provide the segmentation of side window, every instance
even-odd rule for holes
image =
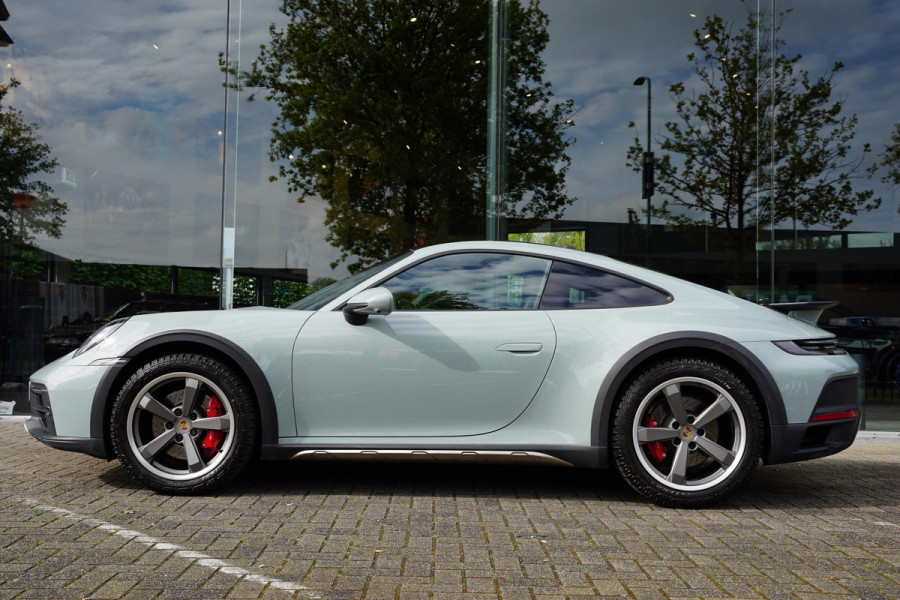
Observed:
[[[462,253],[440,256],[414,266],[381,284],[393,293],[397,310],[473,310],[536,309],[551,263],[547,260],[528,256],[494,253]]]
[[[669,298],[666,294],[630,279],[590,267],[561,262],[554,262],[540,306],[543,309],[588,309],[654,305],[666,302]]]

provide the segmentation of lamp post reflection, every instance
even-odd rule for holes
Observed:
[[[644,76],[640,76],[634,82],[634,86],[642,86],[646,81],[647,87],[647,143],[646,150],[643,155],[642,186],[642,199],[647,199],[646,249],[646,264],[649,268],[650,262],[651,200],[653,193],[654,182],[653,181],[654,159],[651,147],[651,78]]]

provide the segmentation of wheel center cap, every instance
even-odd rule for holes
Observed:
[[[692,426],[686,425],[681,428],[680,436],[682,440],[689,441],[695,437],[695,432]]]
[[[191,426],[189,421],[185,418],[180,418],[176,424],[176,428],[182,431],[189,431]]]

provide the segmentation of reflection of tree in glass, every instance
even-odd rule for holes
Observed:
[[[46,144],[41,142],[38,133],[38,127],[25,121],[21,112],[11,107],[3,107],[2,102],[10,89],[18,85],[18,81],[13,80],[8,84],[0,84],[0,238],[7,240],[31,241],[36,233],[60,238],[65,215],[68,210],[67,206],[52,194],[52,188],[45,182],[34,180],[33,177],[53,173],[57,166],[56,160],[51,157],[51,148]],[[14,208],[13,194],[25,194],[35,197],[27,208]]]
[[[394,293],[395,304],[399,310],[479,310],[486,308],[468,301],[469,293],[455,293],[445,290],[427,289],[410,292],[398,292]]]
[[[250,73],[241,74],[244,86],[262,86],[282,110],[273,131],[270,154],[291,191],[306,195],[318,194],[330,202],[326,215],[329,242],[341,249],[341,260],[358,257],[349,267],[352,272],[418,245],[483,237],[485,193],[489,0],[406,0],[389,2],[364,0],[283,0],[281,11],[291,19],[284,29],[272,27],[270,44],[263,47]],[[507,68],[508,134],[508,192],[504,214],[510,217],[556,218],[573,199],[565,194],[565,175],[571,159],[564,153],[572,140],[563,134],[572,125],[573,101],[557,102],[543,75],[545,66],[540,56],[548,42],[548,19],[534,0],[525,5],[517,0],[508,1],[509,40]]]
[[[880,165],[887,169],[887,173],[882,177],[882,181],[886,183],[891,183],[895,185],[900,185],[900,124],[895,124],[895,128],[891,136],[891,144],[886,146],[884,152],[880,157],[882,161]],[[900,206],[897,211],[900,212]]]
[[[682,81],[670,86],[679,120],[666,123],[660,146],[678,157],[665,153],[656,163],[656,192],[665,199],[653,214],[679,225],[718,225],[714,232],[725,231],[723,245],[740,259],[744,250],[751,248],[756,225],[771,223],[770,187],[772,151],[772,59],[767,47],[758,47],[758,34],[769,40],[771,33],[759,24],[764,19],[750,9],[745,26],[739,29],[719,16],[707,17],[703,27],[693,32],[697,53],[688,55],[699,81],[699,90],[688,90]],[[825,75],[811,81],[809,73],[796,67],[801,57],[779,54],[774,58],[776,114],[774,144],[776,203],[775,221],[795,220],[801,226],[823,225],[839,229],[848,226],[853,215],[879,207],[881,201],[870,191],[854,192],[851,181],[871,174],[861,166],[870,146],[866,143],[855,158],[850,150],[858,118],[842,115],[843,101],[831,99],[833,76],[844,66],[838,61]],[[627,156],[628,165],[640,172],[643,148],[637,137]]]
[[[586,247],[585,231],[559,231],[555,232],[538,232],[512,233],[507,236],[510,241],[518,241],[528,243],[533,243],[560,247],[573,248],[578,250],[585,251]]]

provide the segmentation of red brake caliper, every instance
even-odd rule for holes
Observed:
[[[660,441],[647,442],[647,449],[652,460],[657,463],[663,462],[667,455],[664,443]],[[645,427],[659,427],[658,423],[649,415],[644,417],[643,426]]]
[[[206,433],[200,443],[200,449],[204,459],[208,461],[216,454],[224,437],[224,431],[212,430]],[[222,403],[214,396],[210,396],[205,408],[206,416],[211,417],[222,416],[224,413]]]

